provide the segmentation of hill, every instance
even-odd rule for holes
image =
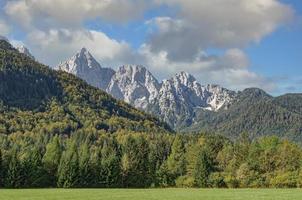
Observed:
[[[195,121],[189,128],[184,128],[183,131],[195,131],[218,132],[235,139],[240,134],[247,131],[252,138],[267,135],[275,135],[291,139],[297,141],[302,141],[302,117],[301,106],[302,94],[290,94],[278,97],[273,97],[264,92],[263,90],[255,88],[250,88],[238,93],[238,94],[231,106],[226,110],[222,110],[217,113],[203,110],[197,110]]]
[[[63,72],[57,72],[35,61],[24,54],[20,53],[15,49],[5,40],[0,40],[0,47],[0,133],[5,134],[9,134],[17,132],[42,132],[62,134],[69,134],[76,131],[85,131],[94,132],[98,131],[113,132],[120,130],[127,130],[145,132],[165,132],[170,128],[157,119],[122,102],[115,99],[106,93],[90,85],[73,75]]]

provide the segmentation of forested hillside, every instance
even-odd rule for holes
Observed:
[[[239,93],[237,98],[227,110],[222,110],[219,112],[213,112],[202,110],[197,111],[197,115],[194,124],[188,128],[184,128],[184,131],[194,131],[198,132],[201,131],[221,133],[231,138],[237,138],[242,132],[248,132],[251,138],[256,138],[261,136],[274,135],[290,139],[296,142],[302,142],[302,114],[301,110],[302,106],[301,95],[297,94],[291,94],[278,97],[272,97],[260,89],[254,88],[250,88]]]
[[[71,134],[78,131],[90,133],[99,132],[107,132],[112,133],[118,130],[128,130],[142,132],[164,132],[168,131],[168,127],[157,119],[140,111],[121,101],[116,100],[106,93],[91,86],[75,76],[62,72],[57,72],[36,62],[30,58],[23,54],[18,53],[8,42],[1,40],[0,45],[0,128],[0,134],[26,133]]]

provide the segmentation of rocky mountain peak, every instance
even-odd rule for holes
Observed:
[[[182,71],[183,72],[178,73],[173,77],[174,79],[179,81],[182,84],[187,86],[191,84],[196,81],[195,77],[194,77],[190,74],[186,72]]]
[[[107,68],[102,68],[101,66],[88,50],[85,48],[83,48],[68,60],[59,64],[55,69],[64,71],[75,75],[85,80],[90,84],[96,87],[98,87],[104,90],[105,90],[109,83],[112,77],[115,73],[115,71],[111,69]]]

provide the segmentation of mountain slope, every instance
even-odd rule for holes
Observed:
[[[120,130],[130,130],[144,132],[166,132],[168,127],[155,118],[140,111],[123,102],[116,100],[104,92],[95,88],[78,78],[68,73],[55,71],[50,69],[46,66],[39,64],[27,56],[18,52],[7,42],[1,39],[0,44],[0,91],[0,133],[9,134],[17,132],[31,132],[35,133],[44,132],[63,134],[69,134],[76,131],[82,131],[93,134],[99,131],[112,132]]]
[[[238,94],[231,106],[226,110],[217,113],[211,112],[198,111],[198,114],[194,122],[191,127],[184,129],[187,131],[199,131],[218,132],[229,136],[235,138],[243,132],[248,132],[253,138],[265,135],[276,135],[299,141],[302,141],[302,115],[294,111],[286,105],[282,104],[284,97],[277,97],[275,98],[256,88],[251,88],[238,93]]]

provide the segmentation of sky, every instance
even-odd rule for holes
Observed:
[[[86,47],[102,66],[116,68],[121,65],[128,64],[136,64],[143,65],[160,80],[167,79],[181,71],[185,71],[192,74],[201,84],[219,84],[229,89],[240,90],[250,87],[259,87],[273,95],[302,92],[302,0],[297,0],[0,0],[0,35],[7,37],[14,46],[25,45],[39,61],[53,67],[72,56],[82,48]]]

